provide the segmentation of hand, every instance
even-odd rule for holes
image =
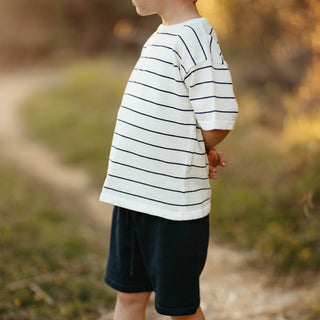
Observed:
[[[211,179],[215,179],[217,178],[216,174],[218,171],[216,167],[220,165],[220,166],[225,167],[226,165],[226,159],[223,153],[217,151],[215,147],[213,147],[208,151],[209,169],[209,178]]]

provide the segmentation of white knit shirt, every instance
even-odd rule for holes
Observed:
[[[128,82],[119,111],[111,149],[107,176],[100,197],[101,201],[133,210],[173,220],[190,220],[204,217],[210,212],[211,202],[211,193],[208,175],[208,161],[201,130],[223,129],[228,130],[233,129],[238,110],[228,66],[221,53],[216,35],[206,18],[198,18],[174,25],[160,25],[157,30],[147,41]]]

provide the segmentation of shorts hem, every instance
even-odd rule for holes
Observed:
[[[145,286],[145,284],[141,284],[133,285],[130,286],[121,284],[116,282],[108,277],[104,277],[104,279],[105,283],[109,285],[112,288],[120,292],[129,293],[148,292],[152,292],[153,290],[152,288],[148,287]]]
[[[196,313],[200,305],[200,304],[196,306],[191,307],[169,308],[160,306],[156,304],[155,303],[155,308],[158,313],[162,315],[169,316],[183,316],[192,315]]]

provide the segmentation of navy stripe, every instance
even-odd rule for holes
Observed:
[[[158,58],[147,56],[141,56],[141,58],[145,59],[149,59],[154,60],[165,63],[171,65],[179,70],[180,70],[181,67],[183,69],[186,74],[187,72],[185,68],[182,64],[178,65],[176,65],[172,62],[168,61]]]
[[[148,56],[141,56],[142,59],[149,59],[159,61],[173,66],[179,69],[179,66],[174,64],[173,62],[167,61],[159,58]]]
[[[160,48],[164,48],[168,49],[172,51],[176,54],[177,54],[177,55],[181,60],[182,58],[178,52],[174,49],[168,46],[162,45],[151,44],[150,46],[158,47]]]
[[[138,157],[150,160],[156,161],[167,164],[171,165],[175,165],[187,167],[192,167],[202,169],[206,168],[209,164],[208,163],[204,166],[200,166],[193,164],[188,164],[173,162],[150,157],[139,154],[131,151],[119,148],[114,145],[111,147],[119,151],[137,156]]]
[[[229,68],[219,68],[212,66],[210,67],[217,71],[229,71]]]
[[[188,25],[183,25],[186,27],[188,27],[192,30],[196,37],[201,48],[205,58],[205,60],[207,60],[207,56],[202,45],[196,32],[192,27]]]
[[[222,54],[222,52],[220,52],[220,55],[219,53],[221,60],[221,64],[224,64],[224,60]]]
[[[130,83],[134,83],[140,85],[153,89],[157,91],[170,94],[180,97],[184,98],[188,98],[188,95],[184,95],[178,94],[177,93],[165,90],[149,85],[148,85],[144,83],[132,80],[127,81]]]
[[[203,140],[199,140],[195,138],[191,137],[182,136],[169,134],[153,130],[142,127],[128,122],[123,120],[119,118],[118,119],[117,121],[121,122],[133,127],[140,129],[144,131],[150,132],[152,133],[161,135],[166,136],[183,139],[196,141],[201,142],[205,141]]]
[[[187,75],[184,79],[185,80],[192,74],[195,72],[199,71],[204,69],[211,68],[218,71],[229,71],[229,69],[227,68],[218,68],[211,66],[213,65],[207,65],[209,66],[201,67],[199,68],[194,70]]]
[[[131,193],[127,192],[104,186],[105,189],[107,189],[124,194],[143,199],[148,200],[155,202],[160,203],[171,206],[186,207],[195,206],[200,205],[206,202],[211,200],[211,198],[206,199],[198,203],[188,204],[184,204],[171,203],[158,200],[150,198],[136,194]]]
[[[175,82],[180,83],[184,83],[184,81],[182,80],[178,80],[172,77],[171,77],[157,73],[146,69],[135,68],[134,70],[144,72],[150,73],[158,76],[164,78],[175,81]]]
[[[212,54],[212,43],[213,39],[212,34],[213,30],[211,27],[211,30],[209,34],[211,38],[210,41],[210,47],[209,45],[210,50],[210,54]]]
[[[233,111],[217,110],[212,110],[212,111],[196,112],[194,113],[197,114],[201,114],[216,113],[224,113],[228,114],[226,113],[233,114],[238,114],[238,111]]]
[[[234,96],[230,97],[224,97],[212,95],[212,96],[201,97],[197,98],[191,98],[190,101],[195,101],[207,99],[213,98],[220,99],[235,99],[235,97]]]
[[[142,144],[149,145],[149,146],[166,150],[181,152],[198,155],[202,156],[206,154],[206,152],[202,153],[194,152],[186,150],[171,148],[156,145],[145,142],[134,138],[123,135],[117,132],[113,133],[126,139],[128,139]]]
[[[180,35],[170,33],[166,33],[158,32],[158,34],[160,34],[172,36],[179,37],[179,38],[182,42],[187,50],[195,66],[196,64],[196,63],[187,45],[183,39]]]
[[[156,172],[144,169],[127,164],[122,163],[109,159],[111,162],[121,166],[129,167],[129,168],[155,175],[162,176],[175,179],[178,180],[207,180],[208,178],[208,176],[204,177],[179,177],[166,174],[158,172]]]
[[[135,113],[154,119],[161,121],[175,124],[179,125],[188,126],[196,126],[196,124],[194,123],[183,123],[175,121],[162,118],[157,117],[141,112],[138,111],[125,106],[121,106],[121,108],[123,108]]]
[[[183,43],[189,54],[195,66],[196,64],[196,63],[188,47],[182,37],[180,35],[178,36]]]
[[[118,179],[127,181],[132,182],[138,184],[144,185],[149,187],[159,189],[176,193],[186,194],[187,193],[192,193],[201,191],[210,190],[210,188],[202,188],[194,190],[184,191],[180,191],[175,189],[171,189],[158,186],[157,186],[143,182],[118,176],[110,174],[107,175],[109,176]]]
[[[193,112],[193,110],[191,109],[182,109],[175,107],[163,104],[158,103],[141,97],[128,93],[124,93],[124,95],[127,95],[140,100],[153,104],[163,107],[176,110],[178,111],[187,112]]]
[[[166,35],[177,37],[177,34],[174,34],[166,32],[157,32],[157,34]]]
[[[215,81],[211,80],[213,81],[207,81],[196,83],[190,86],[190,88],[192,88],[198,85],[213,83],[217,84],[226,85],[232,85],[232,82],[223,82]]]

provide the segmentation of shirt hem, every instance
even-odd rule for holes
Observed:
[[[206,216],[210,213],[211,207],[211,200],[208,205],[201,207],[201,209],[190,211],[174,211],[169,209],[161,208],[157,208],[153,206],[135,202],[137,201],[114,196],[103,191],[100,196],[100,201],[135,211],[171,220],[180,221],[193,220],[202,218]]]

